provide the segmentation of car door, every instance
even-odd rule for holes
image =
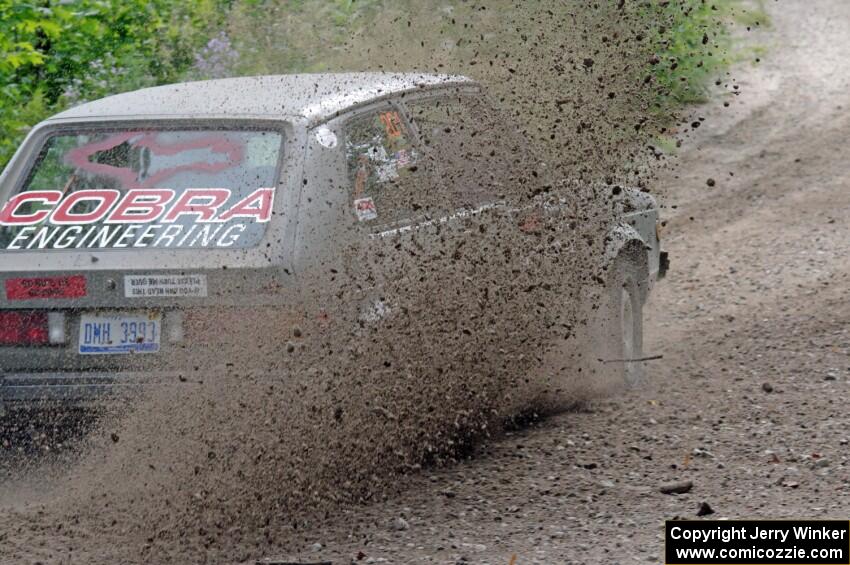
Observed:
[[[500,367],[490,367],[495,374],[504,369],[507,359],[522,359],[523,383],[543,373],[533,368],[551,349],[560,347],[575,331],[579,280],[585,274],[577,227],[576,199],[562,198],[541,153],[536,152],[523,125],[492,106],[482,97],[454,93],[444,96],[405,101],[405,108],[438,173],[438,180],[455,207],[446,224],[456,234],[450,280],[457,291],[457,307],[471,336],[465,340],[482,358],[499,359]],[[558,387],[549,370],[541,388]],[[558,370],[572,363],[567,356],[559,355],[562,363]]]
[[[420,261],[424,256],[420,251],[430,246],[424,242],[430,237],[420,228],[445,215],[446,208],[434,182],[433,167],[399,108],[393,104],[386,103],[347,119],[343,127],[342,146],[346,167],[345,205],[347,213],[343,221],[350,225],[346,243],[360,250],[346,254],[343,260],[345,270],[355,282],[356,293],[352,296],[357,304],[359,324],[375,324],[399,310],[416,295],[416,287],[407,280],[422,266]]]
[[[445,219],[446,230],[455,236],[452,271],[466,271],[467,286],[477,287],[486,296],[492,291],[504,290],[508,286],[512,270],[529,268],[531,257],[522,253],[524,242],[519,240],[522,233],[517,218],[522,208],[529,206],[523,192],[533,190],[532,184],[537,174],[516,132],[504,131],[509,125],[477,95],[451,94],[405,102],[405,108],[424,148],[431,160],[437,183],[449,202],[450,212]]]

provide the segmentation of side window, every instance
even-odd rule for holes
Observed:
[[[408,109],[428,154],[437,165],[441,182],[445,185],[457,207],[476,207],[500,200],[504,197],[506,187],[532,172],[533,166],[518,130],[504,116],[475,99],[464,97],[451,97],[426,100],[409,104]]]
[[[386,108],[377,112],[352,120],[346,127],[346,154],[353,212],[358,221],[380,224],[390,224],[411,219],[423,213],[428,188],[420,152],[415,147],[412,134],[398,111],[392,108]]]

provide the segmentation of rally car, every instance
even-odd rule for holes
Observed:
[[[465,190],[448,190],[445,215],[425,214],[403,194],[424,192],[422,178],[406,187],[404,180],[423,167],[424,157],[438,149],[458,157],[464,144],[452,117],[477,112],[482,86],[464,77],[415,74],[347,74],[270,76],[184,83],[125,93],[75,107],[38,124],[26,138],[0,179],[0,402],[8,408],[47,400],[74,403],[100,397],[105,392],[150,381],[156,375],[181,375],[186,354],[203,335],[237,335],[248,326],[263,326],[261,319],[287,317],[305,273],[317,272],[340,248],[350,225],[379,239],[427,224],[458,221],[476,212],[501,205],[505,194],[476,185],[480,169],[459,169],[452,181]],[[603,260],[617,273],[607,282],[618,343],[610,361],[623,362],[624,374],[633,381],[638,375],[642,353],[642,309],[647,290],[663,269],[657,230],[658,210],[654,199],[641,191],[618,188],[606,235]],[[392,306],[377,298],[358,303],[360,324],[377,323],[389,314]],[[482,160],[502,158],[497,146],[477,153]],[[524,218],[519,229],[533,228],[533,218]],[[206,310],[222,314],[219,318],[196,315]],[[498,146],[499,135],[487,142]],[[319,276],[309,284],[324,284]]]

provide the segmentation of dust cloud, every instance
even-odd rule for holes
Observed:
[[[658,93],[646,74],[659,27],[630,3],[570,1],[497,8],[498,4],[463,3],[464,16],[429,12],[424,3],[387,9],[366,32],[349,38],[342,50],[326,54],[330,69],[432,71],[468,74],[482,81],[497,112],[478,108],[474,116],[451,116],[467,135],[457,176],[496,197],[501,204],[453,222],[429,221],[419,230],[392,230],[371,238],[355,227],[342,239],[350,243],[336,255],[309,260],[280,307],[290,314],[271,320],[261,307],[243,319],[241,335],[225,336],[187,353],[179,385],[155,387],[103,417],[62,473],[43,474],[44,495],[9,505],[0,515],[0,563],[173,563],[242,561],[287,549],[304,531],[340,517],[340,510],[384,499],[405,486],[403,477],[428,466],[452,464],[476,442],[497,435],[505,421],[529,410],[551,410],[609,391],[618,379],[605,372],[589,349],[606,274],[599,263],[606,244],[601,226],[612,213],[622,182],[643,186],[653,156],[646,143],[669,119],[652,110]],[[321,178],[304,178],[306,186],[321,186],[315,204],[305,209],[333,226],[350,210],[326,195],[345,190]],[[426,190],[410,192],[408,205],[426,218],[439,219],[447,204]],[[411,176],[414,187],[435,167],[453,156],[436,154]],[[362,313],[371,300],[380,318],[377,322]],[[39,477],[41,461],[24,472]],[[269,17],[282,17],[283,3]]]

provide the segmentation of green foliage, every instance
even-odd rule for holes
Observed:
[[[496,59],[505,48],[497,37],[509,38],[516,24],[513,19],[522,16],[522,4],[503,0],[492,0],[485,11],[481,5],[457,0],[430,1],[388,0],[237,0],[228,26],[241,56],[239,70],[245,74],[365,68],[372,68],[372,60],[386,62],[387,51],[404,53],[398,57],[413,66],[428,60],[433,53],[432,41],[454,41],[455,52],[472,43],[474,53],[481,59]],[[745,8],[742,0],[647,0],[624,3],[628,12],[637,12],[639,24],[635,32],[642,32],[641,45],[652,46],[646,64],[630,65],[632,70],[643,74],[636,80],[643,80],[649,73],[657,95],[655,105],[665,111],[681,105],[704,100],[710,81],[730,64],[728,22],[763,18],[764,10]],[[412,54],[396,32],[399,27],[418,39],[412,47],[425,52],[425,56]],[[476,22],[476,27],[460,29],[455,21]],[[485,13],[496,17],[495,27],[487,24]],[[389,36],[397,40],[391,46],[378,43]],[[483,27],[494,40],[483,42]],[[623,3],[616,0],[606,0],[612,7]],[[414,20],[417,29],[408,28],[410,20]],[[364,47],[369,50],[363,58]]]
[[[228,31],[241,58],[234,70],[239,74],[258,74],[302,72],[315,72],[338,68],[333,65],[337,55],[344,51],[344,44],[347,39],[360,34],[374,23],[376,12],[386,10],[402,2],[385,0],[238,0],[233,4],[229,17]]]
[[[209,78],[232,75],[330,70],[413,69],[487,73],[482,67],[464,66],[463,61],[501,61],[513,36],[505,31],[505,24],[523,16],[520,3],[494,0],[485,11],[479,4],[453,0],[207,0],[0,0],[0,167],[7,161],[29,128],[42,119],[73,104],[132,89],[193,78]],[[757,21],[767,26],[763,9],[743,10],[741,0],[651,0],[625,4],[627,11],[638,13],[645,38],[640,40],[640,48],[649,48],[645,63],[630,51],[628,67],[638,83],[651,78],[655,108],[664,115],[683,104],[702,100],[713,77],[729,64],[727,21]],[[604,13],[623,3],[611,0]]]
[[[227,0],[83,0],[0,0],[0,166],[5,163],[30,127],[45,117],[75,103],[130,89],[177,80],[192,63],[195,51],[205,42],[210,30],[222,24]]]
[[[729,65],[729,35],[725,23],[731,12],[733,0],[678,0],[671,2],[655,2],[650,9],[654,11],[653,17],[657,22],[655,42],[658,48],[651,61],[652,69],[651,73],[658,88],[659,97],[658,105],[663,109],[679,105],[704,101],[710,81]]]

